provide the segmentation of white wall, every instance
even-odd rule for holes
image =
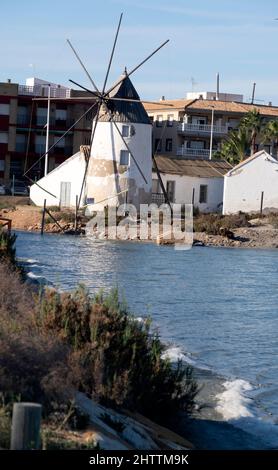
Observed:
[[[117,205],[123,201],[117,197],[111,197],[128,188],[128,202],[136,206],[140,203],[144,203],[151,202],[152,148],[152,126],[148,124],[128,123],[116,123],[121,132],[123,125],[132,126],[135,132],[129,137],[124,137],[127,143],[146,179],[146,184],[143,178],[131,157],[129,167],[120,166],[120,151],[127,149],[115,127],[111,122],[98,122],[92,147],[87,180],[87,197],[94,200],[95,204],[91,209],[101,210],[106,205]],[[102,201],[99,205],[95,203]],[[143,200],[146,196],[148,200]]]
[[[160,174],[166,190],[167,181],[175,181],[175,203],[180,203],[191,204],[192,200],[193,188],[195,189],[194,198],[194,207],[198,207],[201,212],[218,212],[222,210],[224,178],[220,177],[210,178],[205,178],[165,174]],[[207,203],[199,203],[200,189],[200,185],[207,185]],[[157,179],[157,174],[153,172],[153,179]]]
[[[80,195],[81,188],[85,170],[85,160],[82,152],[78,152],[52,171],[49,174],[38,181],[38,185],[35,184],[30,187],[30,199],[38,206],[43,206],[45,198],[47,206],[60,205],[60,200],[61,182],[71,182],[70,202],[70,206],[75,207],[76,201],[76,195]],[[47,192],[40,188],[45,188],[49,192]],[[52,196],[48,193],[54,194]]]
[[[237,167],[231,171],[225,176],[224,189],[224,197],[223,214],[237,213],[239,211],[246,212],[259,211],[261,202],[261,193],[264,192],[264,199],[263,208],[278,208],[278,162],[265,152],[260,152],[260,156],[248,161],[237,169]]]

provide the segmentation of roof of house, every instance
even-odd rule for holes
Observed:
[[[270,160],[274,163],[278,164],[278,161],[274,158],[267,152],[264,150],[260,150],[244,160],[238,164],[228,171],[228,175],[230,175],[236,171],[250,162],[251,162],[257,158],[260,157],[265,157],[265,159],[269,161]]]
[[[109,94],[109,97],[113,98],[117,98],[120,100],[114,100],[108,101],[107,105],[113,115],[113,120],[117,122],[139,123],[146,124],[150,124],[150,120],[146,111],[142,103],[122,101],[121,98],[140,100],[139,96],[131,81],[125,71],[116,83],[115,89],[112,86],[112,90]],[[111,120],[110,114],[107,111],[106,106],[102,106],[100,113],[99,121],[106,122]]]
[[[155,157],[158,168],[161,173],[168,174],[172,174],[203,178],[222,177],[230,170],[232,166],[227,162],[223,160],[187,159],[178,159],[172,158],[168,156],[163,155],[159,155]]]
[[[181,99],[177,100],[170,100],[160,101],[160,105],[146,103],[144,106],[148,113],[155,111],[159,112],[159,108],[162,111],[174,109],[182,110],[186,108],[193,110],[199,110],[201,111],[212,110],[213,107],[216,112],[222,112],[244,114],[251,110],[255,109],[260,112],[264,116],[278,116],[278,107],[245,103],[230,101],[207,100],[203,99],[188,100],[186,99]],[[165,103],[165,108],[161,105]]]

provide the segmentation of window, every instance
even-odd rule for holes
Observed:
[[[166,189],[168,196],[170,202],[174,202],[175,192],[175,181],[167,181],[166,188]]]
[[[157,152],[161,152],[161,146],[162,142],[161,139],[155,139],[154,151]]]
[[[10,113],[10,105],[8,104],[4,104],[0,103],[0,115],[9,115]]]
[[[190,144],[190,148],[195,149],[204,149],[205,147],[205,142],[203,141],[191,141]]]
[[[0,171],[4,171],[5,169],[5,160],[0,159]]]
[[[163,121],[163,115],[157,115],[156,123],[156,127],[162,127]]]
[[[56,120],[61,120],[66,121],[67,117],[67,110],[63,109],[56,109],[55,114]]]
[[[159,180],[157,179],[153,179],[152,182],[152,193],[156,194],[160,193],[160,187]]]
[[[122,136],[125,137],[129,137],[130,134],[129,129],[130,131],[129,126],[125,125],[123,125],[122,128]]]
[[[173,116],[173,114],[169,114],[167,117],[167,127],[173,127],[174,114]]]
[[[207,201],[207,187],[208,189],[207,185],[200,185],[200,192],[199,199],[199,203],[206,203]]]
[[[121,150],[120,153],[120,165],[125,165],[125,166],[129,165],[129,152],[126,150]]]
[[[171,152],[173,148],[173,144],[172,139],[167,138],[166,141],[165,149],[167,152]]]
[[[0,132],[0,144],[8,144],[8,133],[6,132]]]
[[[16,151],[19,152],[25,152],[26,150],[26,137],[28,137],[24,134],[16,134]]]
[[[55,134],[54,139],[54,144],[56,144],[56,148],[64,148],[65,146],[65,137],[63,137],[57,144],[57,142],[60,138],[62,136],[56,136]]]

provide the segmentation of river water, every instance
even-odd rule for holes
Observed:
[[[204,375],[213,373],[221,382],[221,389],[216,391],[213,400],[219,417],[255,434],[264,440],[267,446],[278,448],[278,292],[277,288],[278,274],[278,251],[195,247],[188,251],[175,250],[171,247],[159,246],[148,243],[95,241],[87,238],[45,234],[42,238],[39,234],[18,232],[17,255],[28,267],[30,277],[47,280],[62,289],[72,289],[80,282],[85,284],[91,292],[116,286],[123,292],[132,312],[138,317],[152,316],[155,327],[159,328],[162,339],[169,344],[168,354],[174,360],[178,357],[184,358],[202,370]],[[209,393],[214,394],[210,387]]]

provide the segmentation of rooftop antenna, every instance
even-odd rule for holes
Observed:
[[[251,100],[251,104],[254,104],[255,96],[256,84],[254,81],[253,85],[252,96]]]
[[[114,97],[111,93],[125,80],[129,77],[170,41],[168,40],[165,41],[129,72],[126,68],[124,73],[120,78],[112,87],[106,89],[107,84],[120,28],[123,14],[121,14],[118,25],[105,77],[104,82],[102,87],[98,87],[92,78],[73,45],[68,39],[67,41],[76,58],[83,69],[93,88],[92,90],[70,79],[70,82],[73,83],[83,90],[87,91],[92,97],[55,98],[55,101],[74,101],[74,99],[89,101],[92,100],[92,104],[58,140],[51,146],[46,151],[24,174],[25,177],[31,170],[41,159],[45,158],[52,149],[91,111],[96,107],[96,114],[94,120],[92,120],[92,129],[88,155],[86,162],[82,185],[80,192],[77,208],[81,207],[80,206],[91,156],[91,151],[99,118],[100,118],[100,112],[105,112],[118,133],[136,166],[143,180],[147,182],[146,178],[134,154],[131,150],[123,136],[114,118],[113,107],[113,101],[118,101],[134,103],[148,103],[165,106],[165,103],[153,102],[138,99],[122,98]],[[159,180],[166,202],[169,206],[172,213],[172,207],[160,176]],[[32,182],[37,185],[46,192],[50,194],[47,190],[41,187],[36,181]],[[47,100],[50,98],[34,98],[34,100]],[[192,86],[197,83],[192,77]],[[170,103],[166,106],[172,106]],[[156,169],[159,174],[158,167]],[[28,176],[27,178],[32,181]]]
[[[220,82],[219,73],[217,73],[216,76],[216,100],[219,100],[219,96]]]

